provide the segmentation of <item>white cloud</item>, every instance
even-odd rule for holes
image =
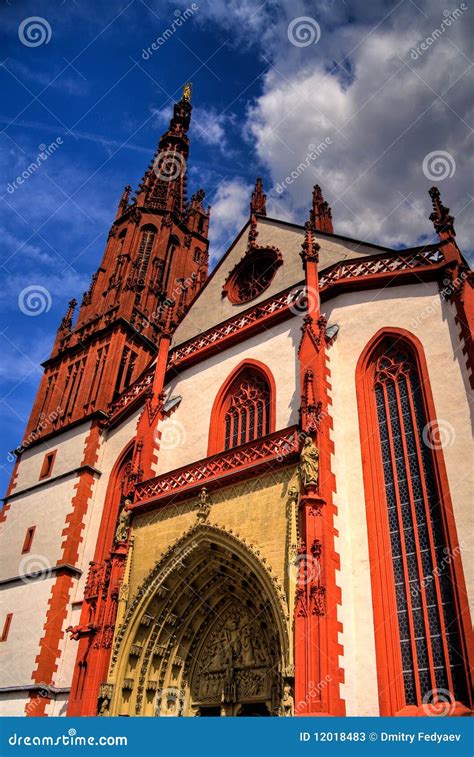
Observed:
[[[233,240],[234,236],[242,227],[249,218],[249,204],[252,190],[252,186],[239,177],[222,181],[217,188],[214,196],[210,198],[212,208],[211,213],[210,236],[211,263],[215,263],[222,255]]]
[[[459,50],[467,33],[463,19],[457,19],[424,55],[414,62],[411,56],[411,48],[424,39],[443,20],[442,5],[430,3],[428,19],[415,11],[408,13],[406,7],[371,33],[371,27],[344,30],[345,48],[354,50],[348,59],[351,81],[338,69],[330,75],[325,67],[331,47],[331,38],[322,46],[319,58],[310,50],[311,63],[302,68],[303,50],[298,51],[297,63],[281,49],[265,78],[263,93],[249,109],[246,131],[254,140],[258,156],[268,169],[275,184],[282,181],[308,156],[308,144],[320,144],[328,135],[333,143],[279,195],[274,192],[274,200],[292,213],[304,214],[309,205],[312,185],[319,182],[332,206],[336,232],[391,245],[415,243],[433,234],[428,218],[430,207],[427,190],[437,179],[423,175],[422,165],[425,155],[432,151],[447,151],[456,163],[456,174],[439,183],[442,196],[457,217],[458,236],[467,244],[474,227],[469,202],[473,160],[468,148],[470,108],[467,95],[468,76],[465,72],[469,65]]]
[[[272,214],[304,221],[310,203],[312,184],[321,183],[326,198],[332,205],[336,232],[391,245],[414,244],[433,237],[427,189],[437,180],[423,175],[423,158],[432,151],[447,151],[457,164],[454,176],[438,182],[443,199],[456,217],[456,228],[461,246],[470,246],[474,225],[470,194],[474,159],[470,143],[472,124],[469,48],[472,8],[442,27],[447,15],[445,0],[402,0],[396,3],[386,0],[325,1],[317,4],[309,0],[287,0],[258,4],[243,1],[203,0],[196,21],[218,26],[240,44],[244,38],[269,66],[262,80],[262,93],[250,104],[244,134],[250,142],[252,161],[256,156],[269,172],[274,186],[306,159],[309,144],[318,144],[329,135],[333,143],[282,193],[271,193],[267,202]],[[300,16],[311,16],[321,28],[319,43],[298,48],[288,41],[288,23]],[[430,41],[419,57],[411,51],[430,37]],[[433,40],[432,33],[441,27],[444,31]],[[218,223],[216,209],[211,223]],[[451,12],[461,4],[454,3]]]

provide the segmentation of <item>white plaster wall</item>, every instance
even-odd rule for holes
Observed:
[[[159,474],[201,459],[207,456],[211,411],[216,396],[222,385],[236,367],[245,359],[255,359],[266,365],[274,376],[276,387],[276,431],[298,423],[298,411],[299,397],[297,365],[297,350],[301,334],[302,318],[296,317],[288,321],[212,357],[185,371],[169,386],[170,396],[182,395],[182,401],[170,417],[160,424],[161,436],[157,470]]]
[[[55,576],[26,583],[22,582],[4,587],[1,594],[1,615],[2,619],[9,612],[13,613],[8,639],[0,644],[0,687],[27,685],[32,683],[32,673],[36,667],[35,659],[39,650],[39,642],[43,635],[43,630],[47,605]]]
[[[25,707],[30,700],[27,692],[4,692],[0,694],[0,717],[20,717],[25,715]],[[14,729],[12,729],[13,734]]]
[[[0,560],[0,579],[10,578],[26,572],[49,568],[57,563],[62,554],[61,546],[64,540],[62,532],[66,524],[66,518],[72,508],[71,504],[78,478],[75,474],[56,482],[52,481],[30,492],[12,499],[6,515],[6,520],[0,524],[1,555]],[[24,555],[21,554],[27,529],[32,526],[36,527],[30,552]]]
[[[465,544],[474,527],[472,512],[472,449],[470,408],[466,392],[466,369],[458,345],[451,308],[445,304],[441,305],[437,285],[421,283],[404,287],[389,288],[382,291],[356,292],[340,296],[326,303],[325,310],[330,323],[339,323],[340,329],[336,342],[329,350],[332,388],[335,454],[332,461],[337,483],[335,500],[338,510],[336,525],[340,533],[337,543],[341,558],[340,584],[342,591],[342,605],[339,609],[339,618],[343,623],[345,682],[343,687],[348,715],[375,715],[378,710],[374,636],[365,506],[355,380],[356,364],[361,353],[371,338],[384,326],[403,328],[415,334],[423,344],[438,421],[448,424],[454,431],[444,452],[459,539]],[[466,549],[461,548],[468,587],[473,590],[473,565]]]
[[[80,557],[77,565],[83,572],[79,580],[75,581],[71,592],[67,615],[63,628],[79,623],[85,584],[89,568],[89,562],[93,560],[108,485],[113,467],[123,450],[135,435],[138,418],[141,411],[137,411],[104,437],[100,447],[97,465],[102,474],[95,482],[92,496],[89,503],[83,536],[83,541]],[[65,633],[60,643],[60,658],[55,676],[55,686],[59,688],[69,687],[72,679],[78,646],[78,642],[70,639],[69,635]],[[62,714],[63,705],[58,702],[50,705],[51,710],[49,714]]]
[[[44,458],[47,453],[57,449],[56,455],[52,472],[52,477],[60,475],[80,466],[83,458],[84,444],[90,428],[90,421],[69,430],[67,430],[51,439],[25,450],[22,454],[17,474],[16,485],[13,491],[17,493],[23,489],[38,483]]]
[[[304,229],[283,224],[275,220],[267,219],[259,219],[257,245],[277,246],[283,257],[283,264],[278,269],[271,284],[261,295],[250,302],[240,305],[233,305],[227,297],[222,298],[222,289],[229,274],[237,263],[243,258],[247,249],[248,235],[247,226],[225,258],[213,273],[209,282],[193,305],[189,313],[182,321],[175,333],[174,343],[178,344],[219,323],[300,282],[304,281],[304,274],[300,254],[304,236]],[[321,247],[319,267],[320,271],[341,260],[382,252],[368,244],[314,234]]]

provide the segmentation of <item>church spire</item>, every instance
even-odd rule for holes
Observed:
[[[263,185],[262,178],[258,177],[256,180],[255,188],[251,198],[250,209],[250,214],[257,214],[261,215],[266,216],[266,195],[263,191]]]
[[[191,103],[191,83],[187,83],[183,88],[182,98],[173,107],[173,113],[168,128],[161,137],[152,162],[148,167],[140,184],[137,196],[137,204],[180,214],[185,212],[187,204],[187,161],[189,154],[189,143],[188,132],[190,124],[192,108]]]
[[[312,202],[312,207],[310,211],[310,222],[314,229],[329,233],[333,233],[332,213],[330,206],[324,199],[320,185],[315,185],[313,189]]]
[[[429,191],[432,202],[433,210],[429,217],[432,222],[437,233],[441,236],[447,237],[456,235],[454,227],[454,217],[449,214],[449,208],[443,205],[440,195],[439,189],[434,185]]]

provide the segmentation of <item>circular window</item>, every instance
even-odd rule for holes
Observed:
[[[259,251],[240,263],[235,271],[229,278],[224,289],[224,294],[227,294],[231,302],[235,304],[245,303],[258,297],[270,284],[281,261],[270,251],[261,252]]]

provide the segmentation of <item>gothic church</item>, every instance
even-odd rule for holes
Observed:
[[[209,213],[200,189],[188,201],[186,183],[191,112],[190,89],[186,87],[135,195],[128,186],[122,194],[101,263],[79,305],[73,300],[61,322],[41,381],[1,514],[0,701],[4,715],[236,716],[367,715],[467,714],[471,709],[469,600],[474,592],[474,573],[467,540],[472,533],[471,427],[474,354],[470,330],[474,312],[473,277],[456,242],[454,221],[435,186],[430,191],[437,243],[397,250],[336,234],[330,207],[316,185],[304,227],[269,217],[261,179],[257,179],[247,222],[211,274],[207,274]]]

